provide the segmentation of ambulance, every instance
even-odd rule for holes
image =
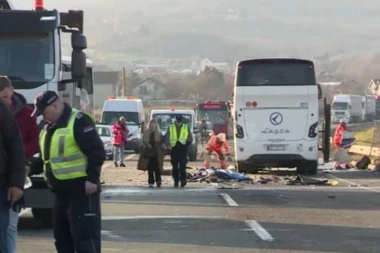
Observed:
[[[145,120],[145,115],[144,108],[142,100],[137,98],[133,96],[122,97],[112,96],[108,96],[107,100],[104,103],[101,118],[101,125],[112,125],[117,122],[120,117],[124,116],[126,119],[126,123],[128,127],[129,131],[127,143],[125,150],[132,150],[136,153],[140,153],[141,141],[141,128]]]

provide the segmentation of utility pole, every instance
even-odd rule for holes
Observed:
[[[122,74],[122,96],[124,96],[125,98],[126,94],[126,72],[125,67],[123,67]]]

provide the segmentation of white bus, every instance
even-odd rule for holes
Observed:
[[[318,102],[322,95],[319,86],[316,81],[315,71],[313,62],[307,60],[284,58],[258,59],[242,61],[237,64],[234,92],[235,128],[235,153],[239,171],[257,170],[264,168],[297,168],[297,172],[301,174],[313,174],[317,172],[319,150],[318,139],[319,135],[318,126],[319,117]]]

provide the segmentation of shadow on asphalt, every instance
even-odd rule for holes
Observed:
[[[255,206],[268,207],[281,209],[282,208],[301,208],[318,209],[349,210],[378,210],[380,205],[379,193],[354,189],[349,191],[344,191],[334,187],[328,188],[325,187],[318,189],[318,186],[313,187],[299,185],[297,189],[290,189],[284,190],[272,188],[267,189],[263,188],[250,190],[222,190],[211,194],[197,193],[199,197],[194,194],[190,196],[185,194],[171,195],[162,195],[158,192],[142,196],[143,195],[114,196],[110,199],[106,199],[105,203],[114,203],[140,205],[155,205],[178,206],[201,207],[226,207],[227,205],[223,199],[217,193],[227,193],[239,206],[233,208],[243,208]]]
[[[351,227],[337,226],[314,225],[275,223],[261,222],[260,224],[271,234],[274,239],[274,243],[260,243],[261,249],[284,250],[294,252],[299,251],[306,252],[327,252],[358,253],[358,252],[365,253],[379,253],[380,243],[377,236],[380,232],[380,229],[374,228]]]
[[[228,193],[235,202],[239,203],[239,207],[261,206],[266,207],[274,207],[279,209],[284,208],[298,208],[344,210],[356,210],[360,211],[369,210],[378,210],[380,205],[379,193],[359,190],[360,191],[343,191],[333,187],[329,188],[318,189],[318,186],[314,187],[310,190],[310,186],[299,186],[300,190],[284,190],[284,191],[272,189],[269,190],[261,189],[257,191],[228,191]],[[306,187],[309,189],[302,191],[302,187]]]
[[[328,171],[327,175],[328,174],[329,174],[333,175],[342,179],[350,180],[361,179],[379,179],[379,187],[380,185],[380,173],[373,172],[365,170],[361,171],[350,170],[348,171]]]
[[[312,225],[282,223],[260,222],[261,226],[265,228],[270,234],[274,238],[273,242],[262,241],[243,221],[222,219],[190,219],[182,220],[157,219],[153,220],[132,220],[104,221],[102,225],[103,229],[108,231],[112,231],[117,237],[110,238],[106,236],[101,237],[103,241],[118,241],[147,243],[178,244],[198,246],[209,246],[226,247],[245,248],[269,250],[285,250],[294,252],[298,251],[319,252],[334,252],[355,253],[360,252],[377,253],[380,246],[380,242],[378,236],[380,229],[355,227]],[[22,219],[20,225],[20,236],[27,236],[35,238],[51,238],[53,244],[52,230],[36,230],[31,219]]]

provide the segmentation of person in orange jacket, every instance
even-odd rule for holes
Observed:
[[[114,153],[113,151],[114,161],[114,167],[125,167],[124,160],[124,150],[126,146],[127,138],[127,136],[129,132],[128,128],[125,122],[126,122],[126,118],[122,116],[119,119],[112,127],[112,135],[113,133],[112,143],[114,147]],[[120,164],[116,163],[119,161]]]
[[[336,129],[333,140],[334,146],[336,150],[340,150],[341,149],[340,145],[342,141],[343,135],[344,132],[347,131],[347,122],[346,124],[345,120],[341,119],[339,124]]]
[[[212,153],[214,152],[216,153],[218,157],[219,163],[222,169],[226,169],[227,167],[225,160],[225,155],[230,156],[230,148],[226,139],[226,135],[224,133],[220,133],[220,134],[212,136],[206,145],[206,155],[204,163],[204,166],[207,170],[210,166],[210,162]],[[224,148],[225,152],[224,154],[223,150]]]

